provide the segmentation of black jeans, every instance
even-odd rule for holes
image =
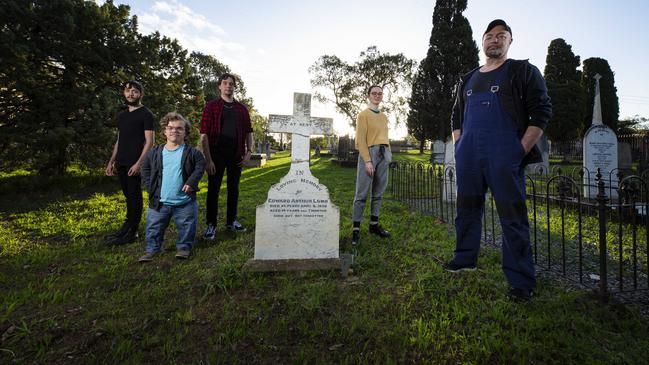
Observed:
[[[236,164],[240,161],[235,161],[234,155],[234,151],[229,152],[224,152],[216,150],[211,150],[211,156],[215,165],[216,171],[214,175],[208,175],[208,189],[206,201],[206,223],[216,226],[218,211],[218,200],[224,172],[227,170],[227,209],[226,224],[231,224],[236,220],[241,172],[242,168]]]
[[[128,176],[129,166],[117,166],[118,177],[121,185],[122,191],[126,199],[127,212],[126,213],[126,223],[130,229],[137,229],[139,226],[143,209],[143,200],[141,186],[141,178],[139,174],[134,176]]]

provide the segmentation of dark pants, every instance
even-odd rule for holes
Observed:
[[[134,176],[128,176],[128,171],[131,166],[117,166],[117,171],[122,191],[126,199],[126,206],[127,208],[125,224],[131,229],[137,229],[139,226],[143,209],[143,200],[141,186],[141,178],[139,174]]]
[[[211,156],[216,168],[215,175],[208,175],[208,189],[206,203],[206,223],[216,226],[218,214],[218,200],[224,172],[227,170],[227,209],[226,224],[231,224],[236,220],[239,191],[239,183],[241,175],[241,166],[238,166],[234,156],[234,151],[226,152],[211,150]]]

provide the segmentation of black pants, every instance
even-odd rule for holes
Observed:
[[[139,174],[134,176],[128,176],[129,166],[117,166],[118,177],[120,182],[123,193],[126,199],[127,212],[126,213],[126,223],[130,229],[137,229],[139,226],[143,209],[143,200],[141,186],[141,178]]]
[[[227,209],[226,224],[231,224],[236,220],[241,172],[241,167],[236,164],[240,161],[235,161],[234,155],[234,151],[223,152],[216,150],[211,150],[211,156],[215,165],[216,171],[214,175],[208,175],[208,189],[206,201],[206,223],[216,226],[218,211],[218,200],[224,172],[227,170]]]

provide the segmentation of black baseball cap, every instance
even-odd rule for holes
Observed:
[[[123,86],[124,89],[129,88],[134,88],[141,92],[143,92],[143,88],[141,83],[137,81],[133,80],[128,80],[130,81],[126,81]]]
[[[496,19],[496,20],[491,21],[487,27],[486,31],[483,34],[483,36],[490,31],[495,27],[498,26],[503,26],[512,36],[512,32],[510,27],[504,20],[500,19]]]

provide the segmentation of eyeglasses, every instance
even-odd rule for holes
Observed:
[[[381,92],[371,92],[370,95],[375,96],[381,96],[384,94]]]
[[[184,131],[184,127],[177,127],[167,126],[164,128],[168,131],[176,131],[180,132]]]

